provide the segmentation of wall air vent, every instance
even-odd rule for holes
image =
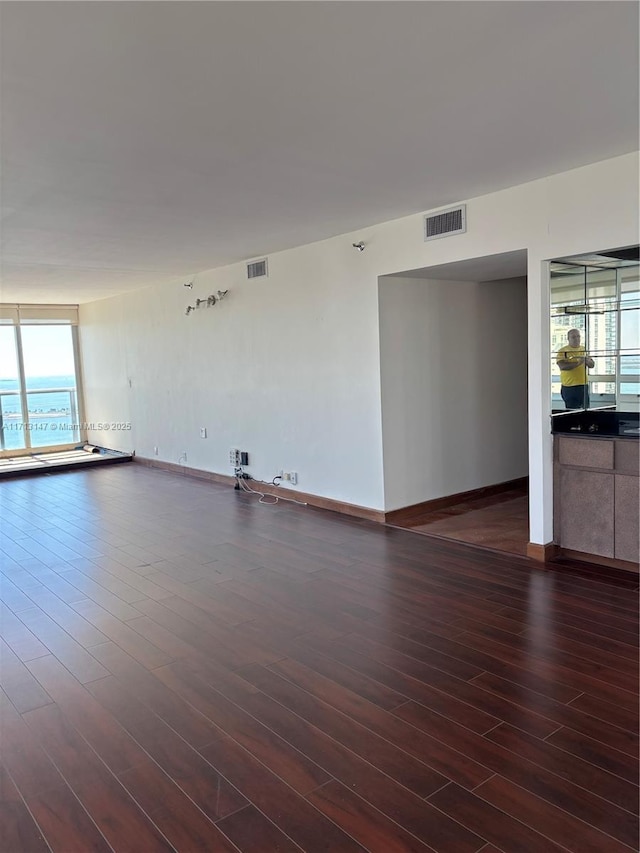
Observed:
[[[264,277],[268,276],[267,263],[267,259],[264,259],[252,262],[247,264],[247,278],[251,279],[259,277]]]
[[[425,229],[425,234],[424,239],[427,241],[466,232],[466,205],[462,204],[424,217]]]

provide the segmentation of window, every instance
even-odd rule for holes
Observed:
[[[3,456],[72,446],[81,440],[78,377],[76,353],[77,308],[64,306],[5,306],[0,306],[0,452]]]

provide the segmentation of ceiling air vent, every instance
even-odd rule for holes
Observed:
[[[267,265],[267,259],[264,259],[252,262],[247,264],[247,278],[251,279],[259,277],[264,277],[268,276]]]
[[[428,215],[424,217],[425,227],[425,241],[436,239],[443,237],[466,232],[466,205],[460,205],[453,208],[441,211],[432,215]]]

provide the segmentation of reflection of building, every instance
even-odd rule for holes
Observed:
[[[584,345],[587,338],[585,331],[585,316],[581,314],[565,314],[562,309],[570,305],[580,306],[584,304],[584,297],[580,295],[576,286],[576,276],[554,276],[552,271],[551,292],[551,360],[552,394],[560,396],[560,371],[556,362],[557,352],[568,344],[568,331],[573,328],[579,329],[581,334],[581,341]],[[584,278],[580,275],[580,283],[583,289]]]
[[[616,360],[615,353],[618,348],[617,337],[617,312],[610,310],[602,314],[593,314],[588,316],[588,329],[589,351],[593,353],[596,365],[592,373],[616,375]],[[615,393],[615,381],[613,382],[596,382],[593,386],[593,391],[601,393]],[[607,353],[604,357],[601,353]]]
[[[588,354],[594,359],[595,365],[589,372],[591,379],[591,389],[594,394],[617,395],[616,378],[618,372],[624,374],[630,372],[622,365],[618,371],[618,356],[622,349],[634,346],[625,332],[625,319],[628,325],[630,319],[621,317],[619,307],[626,297],[637,299],[637,266],[631,265],[615,269],[590,266],[579,267],[557,263],[552,271],[551,294],[551,347],[553,394],[559,394],[559,371],[556,364],[556,354],[567,342],[567,333],[570,328],[580,329],[582,341]],[[565,309],[572,306],[577,313],[565,313]],[[623,363],[629,366],[629,357],[622,355]]]

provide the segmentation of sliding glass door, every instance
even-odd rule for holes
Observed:
[[[37,448],[66,445],[78,442],[80,438],[77,396],[77,385],[74,354],[73,327],[60,325],[32,325],[20,327],[24,368],[24,375],[31,447]]]
[[[62,312],[57,307],[40,309],[28,306],[14,308],[15,316],[5,318],[0,326],[0,454],[5,456],[72,447],[82,440],[77,363],[76,326],[66,319],[51,321],[48,315]]]

